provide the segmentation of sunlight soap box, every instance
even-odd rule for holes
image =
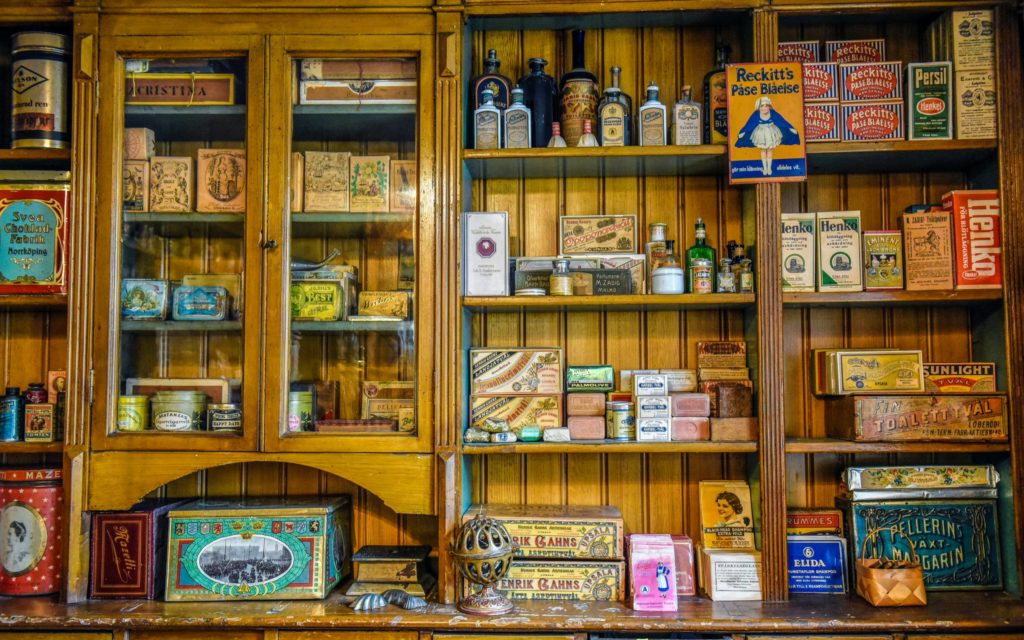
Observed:
[[[315,499],[252,499],[240,502],[213,500],[193,502],[168,514],[168,537],[166,601],[192,601],[322,599],[351,572],[351,501],[348,495]]]
[[[819,291],[842,292],[860,292],[863,288],[863,283],[861,263],[861,218],[860,211],[841,211],[837,212],[819,212],[816,219],[817,233],[818,268],[817,287]]]

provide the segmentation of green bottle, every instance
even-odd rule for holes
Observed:
[[[698,218],[695,227],[695,244],[686,251],[686,268],[688,279],[688,291],[692,293],[696,292],[694,280],[694,272],[693,268],[695,260],[701,259],[710,261],[711,265],[710,282],[712,283],[716,282],[715,267],[717,264],[715,249],[708,245],[706,241],[706,229],[702,218]]]

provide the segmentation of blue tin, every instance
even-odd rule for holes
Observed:
[[[217,321],[226,319],[228,305],[228,292],[226,288],[218,286],[180,286],[174,289],[173,297],[172,318],[176,320],[196,320]]]
[[[153,279],[123,279],[121,285],[120,303],[122,319],[131,320],[162,320],[166,318],[168,285],[166,281]]]
[[[793,593],[845,594],[847,590],[846,571],[846,539],[838,536],[822,535],[787,536],[789,589]]]
[[[24,440],[24,399],[21,395],[19,387],[6,387],[6,395],[0,397],[0,442],[18,442]]]
[[[1003,586],[996,500],[937,500],[852,502],[844,498],[836,498],[837,506],[844,510],[856,557],[860,558],[866,550],[867,557],[911,559],[911,544],[922,566],[926,588],[931,590],[999,589]],[[862,549],[867,536],[870,536],[866,549]]]

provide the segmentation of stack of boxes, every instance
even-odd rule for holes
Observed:
[[[747,365],[747,344],[743,341],[706,341],[697,343],[698,379],[700,392],[709,395],[710,435],[713,441],[755,441],[758,436],[757,421],[753,417],[752,386]]]
[[[789,509],[787,513],[788,582],[790,593],[844,594],[848,591],[847,572],[847,544],[843,534],[842,515],[837,509]]]
[[[605,438],[606,394],[614,390],[614,372],[611,365],[568,366],[566,374],[566,409],[569,440],[601,440]]]
[[[995,138],[997,129],[996,120],[995,42],[994,16],[991,8],[948,12],[936,20],[928,29],[927,37],[932,60],[951,60],[955,91],[955,130],[957,139],[978,139]]]
[[[826,49],[830,61],[839,62],[840,104],[843,141],[901,140],[905,139],[904,124],[904,110],[902,90],[902,63],[898,61],[885,61],[885,44],[883,39],[827,42]]]
[[[471,409],[470,426],[465,435],[465,442],[489,442],[510,443],[518,440],[533,441],[541,439],[547,429],[559,429],[562,425],[563,354],[560,348],[544,349],[473,349],[470,353],[471,385]]]

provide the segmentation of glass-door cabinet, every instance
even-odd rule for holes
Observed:
[[[111,450],[253,451],[259,446],[262,256],[265,250],[263,169],[265,48],[263,38],[226,36],[204,39],[203,50],[182,48],[181,37],[105,38],[100,51],[103,98],[99,116],[98,209],[96,224],[96,319],[94,350],[93,447]]]
[[[272,451],[428,452],[432,445],[432,376],[434,320],[434,276],[426,265],[433,264],[435,230],[432,187],[434,128],[432,38],[407,34],[393,37],[354,36],[341,39],[313,36],[271,37],[268,83],[268,179],[267,324],[264,447]]]

